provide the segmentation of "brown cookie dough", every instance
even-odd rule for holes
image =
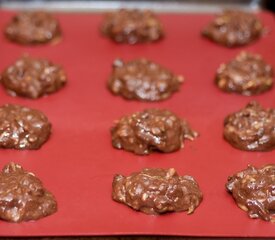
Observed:
[[[34,99],[46,95],[53,93],[57,91],[64,86],[67,81],[67,77],[64,71],[60,66],[53,63],[45,59],[36,59],[25,55],[19,59],[12,65],[10,66],[2,73],[1,80],[2,85],[4,86],[9,94],[13,96],[20,96]]]
[[[51,42],[55,42],[60,39],[61,34],[60,27],[58,22],[50,13],[44,12],[22,12],[12,18],[10,23],[6,26],[5,33],[6,37],[11,41],[21,44],[39,44]]]
[[[160,22],[157,18],[154,13],[149,10],[136,10],[138,9],[131,10],[121,9],[121,10],[111,13],[106,14],[106,16],[101,28],[102,33],[114,41],[118,43],[125,43],[132,44],[148,42],[152,42],[156,41],[160,39],[164,36],[163,28]]]
[[[51,124],[43,113],[37,110],[32,109],[24,107],[17,105],[7,104],[0,107],[0,148],[28,149],[39,149],[48,139],[51,133]]]
[[[112,189],[113,187],[112,196],[113,200],[127,205],[138,211],[148,214],[160,214],[168,212],[174,212],[187,211],[187,215],[193,213],[202,200],[202,194],[197,183],[193,177],[189,176],[179,176],[174,168],[167,169],[160,169],[156,168],[154,169],[144,169],[140,172],[131,174],[130,176],[126,177],[122,175],[116,175],[113,180]]]
[[[0,181],[1,185],[0,190],[0,219],[7,221],[14,222],[20,222],[25,221],[36,220],[45,217],[54,213],[57,211],[57,203],[53,195],[44,188],[42,182],[32,173],[26,171],[19,165],[14,163],[10,163],[4,167],[0,175]]]
[[[145,155],[149,154],[153,151],[165,152],[166,153],[176,151],[183,147],[183,142],[185,139],[194,140],[198,135],[198,133],[192,130],[186,120],[181,119],[171,112],[167,110],[155,109],[148,109],[141,112],[137,112],[129,116],[122,117],[115,125],[111,130],[113,147],[132,152],[139,155]]]
[[[263,26],[259,19],[253,14],[245,12],[234,10],[225,10],[224,12],[217,16],[217,18],[212,22],[203,30],[202,34],[211,40],[227,47],[235,47],[244,45],[248,44],[257,39],[261,37],[263,33]]]
[[[272,67],[263,60],[261,56],[252,54],[247,52],[242,52],[234,59],[226,64],[222,64],[217,71],[216,78],[215,82],[220,89],[226,92],[242,94],[247,96],[259,94],[264,92],[272,88],[273,82],[273,71]]]
[[[224,121],[224,138],[234,147],[242,150],[251,151],[267,151],[275,149],[275,109],[266,109],[262,108],[258,102],[252,101],[243,109],[237,112],[231,114],[226,117]]]
[[[116,59],[113,64],[113,71],[109,79],[108,83],[108,87],[111,92],[116,95],[120,95],[125,98],[130,100],[151,101],[157,101],[166,99],[179,89],[180,86],[183,81],[183,77],[174,75],[170,70],[166,69],[158,64],[153,62],[146,59],[139,59],[127,62],[127,63],[119,59]]]
[[[275,222],[275,164],[271,164],[259,168],[249,165],[246,169],[233,175],[229,177],[226,186],[227,190],[232,194],[237,204],[242,210],[247,211],[250,218],[260,218],[267,221]]]

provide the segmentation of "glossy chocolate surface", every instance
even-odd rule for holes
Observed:
[[[57,211],[57,203],[53,195],[44,188],[42,182],[32,173],[26,171],[19,165],[14,163],[10,163],[5,166],[0,174],[0,219],[7,221],[13,222],[17,222],[35,220],[45,217],[54,213]]]
[[[237,112],[231,114],[226,117],[224,121],[224,138],[234,147],[242,150],[251,151],[269,151],[275,149],[275,109],[264,109],[257,101],[252,101],[243,109]]]
[[[157,109],[148,109],[141,112],[137,112],[129,116],[123,117],[115,123],[111,130],[112,138],[112,145],[116,148],[132,152],[139,155],[145,155],[149,154],[153,151],[157,151],[166,153],[176,151],[184,146],[183,142],[185,139],[194,140],[198,135],[198,133],[192,130],[186,120],[181,119],[171,112],[167,110]]]
[[[275,222],[275,164],[270,164],[259,168],[249,165],[246,169],[235,174],[229,177],[226,186],[227,190],[231,193],[237,204],[242,210],[247,211],[248,216],[252,218],[259,218],[268,221]]]
[[[51,133],[51,124],[43,113],[37,110],[17,105],[7,104],[0,107],[0,148],[11,148],[23,150],[26,149],[37,149],[41,147],[48,139]]]
[[[108,87],[111,92],[116,95],[119,95],[129,100],[150,101],[158,101],[166,99],[170,97],[174,92],[178,91],[180,86],[183,81],[183,77],[174,75],[171,71],[163,67],[158,64],[146,59],[142,58],[126,62],[119,59],[115,60],[113,64],[113,70],[108,82]]]
[[[102,25],[101,28],[102,33],[114,41],[118,43],[123,43],[132,44],[148,42],[153,42],[163,38],[164,34],[163,28],[160,22],[152,11],[148,10],[139,10],[135,9],[131,10],[126,9],[122,9],[115,12],[106,14],[106,16]]]
[[[190,176],[179,176],[174,168],[164,169],[154,168],[156,169],[144,169],[140,172],[134,173],[127,177],[120,175],[116,175],[113,180],[113,191],[112,196],[114,200],[125,204],[138,211],[141,211],[147,214],[161,214],[167,212],[172,212],[187,211],[187,215],[193,213],[202,200],[202,194],[196,181]]]

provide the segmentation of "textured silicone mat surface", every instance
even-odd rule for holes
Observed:
[[[212,82],[219,64],[232,58],[242,50],[248,50],[262,55],[266,61],[275,66],[275,29],[273,16],[262,12],[260,17],[269,29],[269,33],[257,42],[243,48],[229,49],[216,45],[200,36],[201,28],[212,19],[213,15],[194,14],[180,15],[160,15],[166,31],[166,38],[158,43],[133,46],[118,45],[101,36],[98,29],[103,15],[83,14],[56,14],[62,26],[63,38],[59,44],[32,47],[20,46],[8,42],[1,33],[0,40],[0,67],[1,71],[25,52],[33,56],[47,58],[62,65],[66,69],[69,80],[67,87],[54,94],[37,100],[30,100],[8,96],[4,90],[0,87],[0,104],[15,103],[39,109],[48,116],[53,125],[53,133],[49,141],[38,151],[0,150],[0,168],[10,161],[18,162],[26,169],[33,172],[43,181],[45,185],[57,198],[59,208],[56,214],[35,222],[15,224],[0,221],[0,236],[71,235],[98,235],[139,234],[208,236],[266,236],[275,237],[274,224],[258,220],[249,219],[246,213],[238,208],[224,186],[228,176],[246,167],[249,163],[258,166],[268,163],[275,163],[274,152],[255,153],[243,152],[233,148],[222,139],[223,120],[226,115],[241,108],[252,99],[257,100],[266,107],[275,107],[275,89],[257,97],[248,97],[226,94],[218,90]],[[111,186],[113,175],[117,173],[128,174],[146,167],[175,167],[180,175],[188,174],[195,177],[203,192],[205,198],[194,214],[189,216],[184,213],[168,214],[161,216],[149,216],[135,211],[111,200]],[[189,121],[192,127],[200,133],[200,137],[193,142],[187,142],[183,150],[169,154],[156,153],[149,156],[137,156],[130,153],[114,149],[111,145],[109,130],[115,120],[124,115],[151,107],[167,108]],[[166,101],[155,103],[141,103],[133,101],[127,101],[119,97],[111,95],[106,88],[106,82],[111,71],[111,63],[117,56],[127,60],[139,57],[146,57],[159,63],[184,76],[186,80],[179,91]],[[0,11],[0,29],[3,29],[13,13]]]

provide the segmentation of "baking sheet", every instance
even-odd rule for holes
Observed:
[[[111,235],[132,234],[195,236],[234,236],[275,237],[274,224],[260,220],[249,219],[245,212],[238,208],[224,186],[228,176],[244,168],[250,163],[259,166],[269,163],[275,163],[274,152],[254,153],[244,152],[233,148],[222,139],[223,118],[228,114],[241,108],[252,99],[257,100],[266,107],[275,107],[275,89],[257,97],[248,97],[226,94],[218,90],[213,83],[215,72],[220,63],[231,59],[242,50],[247,50],[264,55],[262,56],[275,67],[275,34],[274,19],[272,15],[263,12],[259,15],[270,32],[256,43],[243,48],[229,49],[216,45],[200,36],[200,31],[205,24],[212,19],[214,15],[194,14],[164,14],[160,15],[166,31],[166,38],[159,43],[133,46],[115,44],[100,35],[98,29],[103,15],[91,14],[57,14],[62,26],[63,34],[62,42],[56,45],[28,47],[9,43],[1,34],[0,39],[0,67],[1,71],[25,52],[33,56],[47,58],[62,65],[66,69],[69,80],[68,85],[58,93],[36,100],[9,97],[0,87],[0,104],[15,103],[39,109],[46,113],[53,125],[53,133],[49,141],[38,151],[0,150],[0,168],[10,161],[18,162],[26,169],[33,172],[43,181],[45,186],[56,196],[58,203],[58,213],[38,221],[19,224],[0,222],[0,236],[82,235]],[[179,174],[189,174],[196,178],[204,195],[204,200],[194,213],[188,216],[184,213],[167,214],[162,216],[147,216],[111,200],[111,186],[113,175],[117,173],[128,174],[146,167],[175,167]],[[186,142],[185,148],[177,152],[169,154],[156,153],[149,156],[139,156],[112,148],[109,130],[115,120],[124,115],[151,107],[167,108],[189,121],[192,127],[200,133],[200,137],[193,142]],[[155,103],[143,103],[125,100],[119,97],[111,95],[106,88],[106,81],[111,71],[111,63],[117,56],[127,60],[139,57],[146,57],[159,63],[184,76],[186,80],[179,91],[166,101]],[[0,30],[4,27],[14,13],[5,11],[0,11]]]

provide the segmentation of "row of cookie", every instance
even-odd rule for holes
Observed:
[[[178,76],[174,74],[169,70],[153,62],[146,59],[139,59],[126,62],[117,58],[113,64],[113,70],[108,82],[108,87],[113,94],[120,95],[129,100],[154,101],[164,100],[177,91],[184,80],[183,76]],[[15,63],[4,70],[0,77],[2,84],[10,95],[15,96],[21,96],[31,98],[37,98],[55,92],[64,86],[68,80],[64,70],[59,66],[45,59],[35,59],[25,55],[16,61]],[[217,71],[215,81],[216,85],[222,90],[226,92],[232,92],[248,96],[262,93],[272,88],[273,84],[273,68],[263,60],[261,56],[242,51],[235,59],[226,64],[221,64]]]
[[[203,195],[196,180],[191,176],[179,176],[174,168],[164,169],[144,169],[140,172],[134,173],[126,177],[119,174],[114,176],[112,186],[112,198],[116,201],[125,204],[138,211],[141,211],[147,214],[160,214],[168,212],[176,212],[187,211],[187,214],[192,214],[202,201]],[[4,167],[0,173],[0,180],[1,184],[0,195],[0,219],[12,222],[17,222],[35,220],[51,215],[57,211],[57,203],[55,197],[48,190],[44,188],[43,184],[33,173],[25,171],[20,165],[13,163],[9,163]],[[268,221],[275,222],[274,210],[274,188],[275,164],[271,164],[258,168],[249,165],[248,168],[229,177],[226,186],[227,191],[231,193],[237,204],[240,208],[246,211],[251,218],[259,218]]]
[[[171,152],[176,151],[183,147],[183,142],[185,139],[194,140],[199,134],[192,130],[186,120],[181,119],[171,112],[163,109],[148,109],[141,112],[137,112],[129,116],[125,116],[118,120],[111,129],[112,141],[113,148],[122,149],[141,155],[145,155],[149,154],[153,151],[166,152]],[[275,133],[274,129],[275,123],[275,109],[264,109],[258,102],[252,101],[243,109],[227,116],[224,121],[224,138],[234,147],[242,150],[251,151],[269,151],[275,149]],[[51,124],[42,112],[17,105],[7,104],[0,108],[0,148],[29,149],[39,149],[48,139],[51,133]]]
[[[149,10],[139,10],[135,9],[131,10],[121,9],[121,10],[107,14],[101,28],[101,32],[106,36],[118,43],[125,43],[132,44],[157,41],[163,38],[165,34],[161,23],[154,13]],[[262,36],[264,32],[264,28],[260,20],[253,14],[235,10],[227,10],[222,13],[205,28],[202,32],[203,35],[218,43],[228,47],[241,46],[249,43],[257,39]],[[43,12],[23,12],[13,17],[11,21],[7,26],[5,30],[5,34],[9,40],[13,41],[20,44],[37,44],[60,41],[61,35],[61,29],[59,23],[51,14]]]
[[[182,120],[174,114],[167,110],[155,109],[148,109],[142,112],[137,112],[131,115],[122,117],[111,129],[113,147],[132,152],[139,155],[148,155],[153,151],[166,152],[164,153],[176,151],[183,147],[183,142],[185,139],[194,140],[199,134],[192,130],[186,120]],[[269,151],[275,149],[275,109],[264,109],[257,101],[251,101],[244,109],[228,115],[224,121],[224,129],[223,134],[225,139],[234,147],[241,150],[250,151]]]

